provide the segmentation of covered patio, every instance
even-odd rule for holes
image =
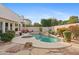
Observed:
[[[11,21],[5,20],[6,21],[1,21],[1,19],[0,20],[0,32],[5,33],[5,32],[10,30],[15,31],[17,28],[17,32],[18,31],[22,29],[22,25],[21,27],[22,24],[18,24],[18,23]],[[17,24],[17,26],[15,25]],[[2,19],[3,20],[5,19]]]
[[[23,27],[22,21],[23,22],[24,22],[25,25],[24,18],[15,13],[11,10],[7,8],[1,4],[0,5],[0,13],[1,11],[0,16],[0,30],[3,34],[4,33],[8,30],[13,30],[14,32],[17,28],[17,31],[21,30]]]

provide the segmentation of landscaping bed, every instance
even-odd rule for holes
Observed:
[[[8,31],[4,33],[0,33],[0,40],[4,42],[10,42],[15,36],[15,32],[13,31]]]

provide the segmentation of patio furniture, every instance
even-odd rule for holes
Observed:
[[[22,35],[21,31],[20,34],[19,32],[20,36]]]
[[[25,29],[20,31],[23,33],[28,33],[30,31],[27,29]]]
[[[21,31],[17,31],[15,34],[17,35],[15,36],[21,36],[22,34],[22,32]]]

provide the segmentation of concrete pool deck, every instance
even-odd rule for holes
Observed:
[[[11,41],[14,43],[25,44],[27,42],[32,42],[33,43],[33,47],[42,48],[65,48],[71,46],[71,44],[64,42],[59,42],[51,43],[43,42],[38,40],[34,37],[25,38],[21,38],[24,36],[28,36],[30,34],[24,34],[24,35],[17,37],[16,37]]]

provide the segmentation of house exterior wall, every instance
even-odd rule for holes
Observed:
[[[30,20],[26,19],[27,20],[24,19],[26,25],[31,25],[32,22]]]
[[[7,30],[14,30],[14,32],[17,27],[18,30],[18,31],[23,29],[23,24],[28,24],[30,23],[26,20],[25,22],[21,17],[22,16],[20,16],[11,10],[7,8],[1,4],[0,5],[0,22],[3,24],[0,24],[0,28],[4,34],[7,28]],[[7,22],[8,26],[6,28],[6,24]],[[16,25],[17,23],[17,26]]]

